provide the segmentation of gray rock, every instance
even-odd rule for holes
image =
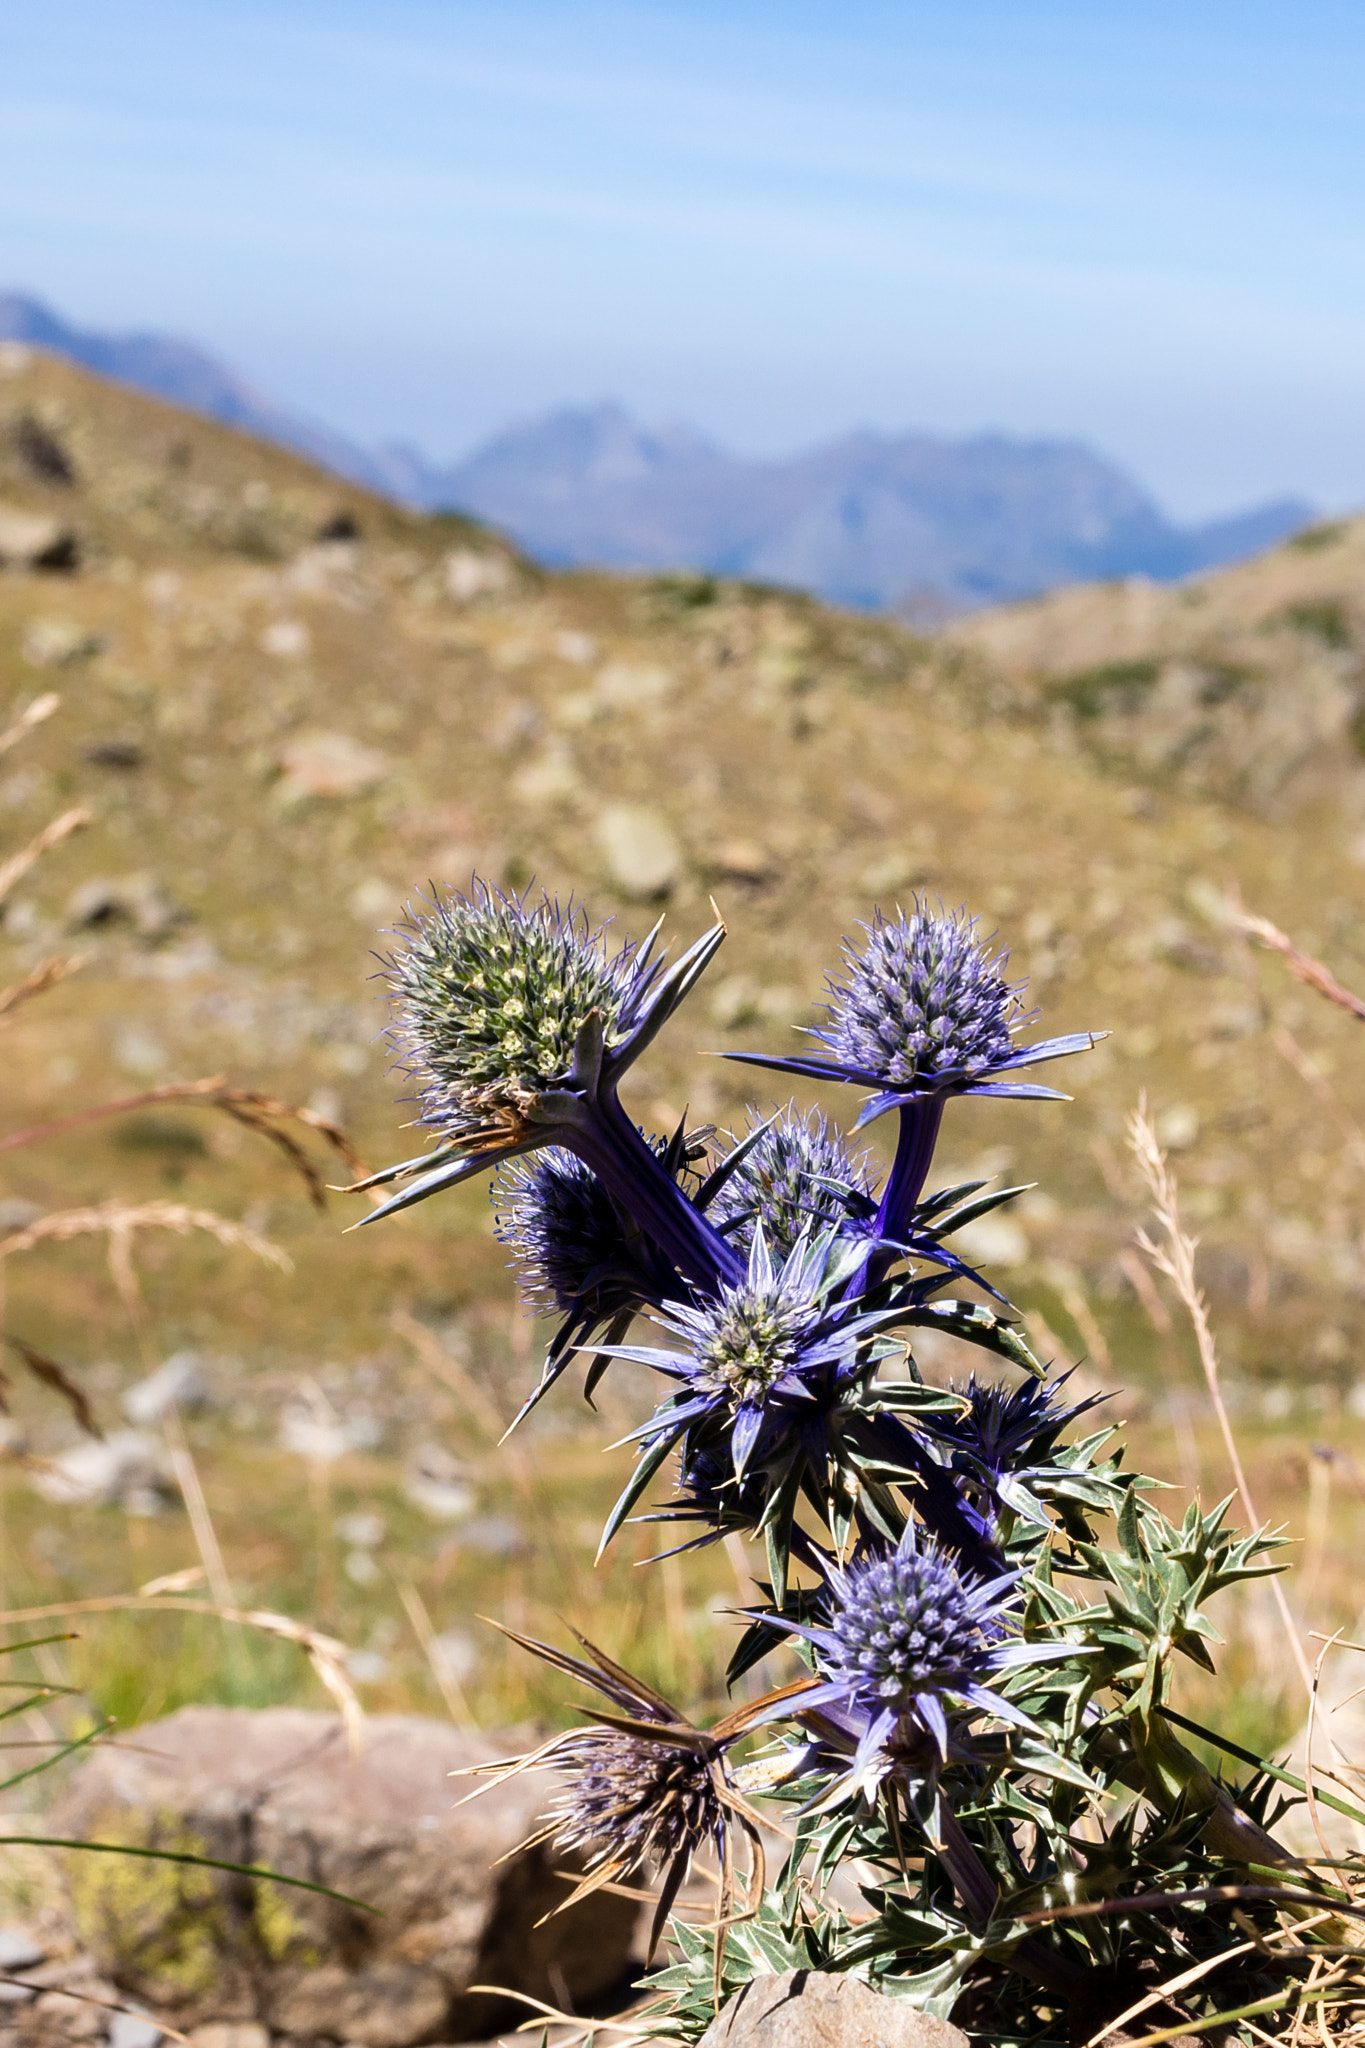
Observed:
[[[33,1472],[33,1485],[44,1498],[63,1505],[90,1504],[121,1505],[136,1513],[154,1513],[175,1491],[163,1450],[153,1438],[138,1430],[123,1430],[101,1441],[83,1440],[56,1454]]]
[[[35,1939],[27,1928],[12,1923],[0,1926],[0,1971],[13,1972],[35,1967],[44,1961],[46,1951]]]
[[[183,1866],[72,1858],[68,1879],[80,1938],[125,1992],[180,2025],[252,2021],[297,2040],[347,2041],[357,2048],[397,2048],[487,2036],[525,2011],[468,1987],[489,1983],[581,2009],[615,1984],[626,1970],[637,1907],[601,1894],[537,1926],[566,1892],[561,1859],[544,1847],[522,1850],[549,1788],[547,1779],[527,1776],[457,1806],[470,1786],[447,1775],[495,1752],[442,1722],[402,1716],[373,1717],[362,1757],[350,1759],[336,1717],[298,1710],[252,1711],[195,1707],[140,1731],[137,1750],[102,1750],[76,1774],[54,1817],[54,1832],[184,1849],[299,1875],[383,1909],[374,1916],[312,1893]]]
[[[666,893],[678,879],[683,867],[682,851],[668,823],[650,808],[631,804],[607,805],[597,820],[597,836],[612,880],[624,895],[647,900]]]
[[[792,1970],[781,1975],[754,1979],[722,2009],[702,2038],[699,2048],[971,2048],[966,2035],[948,2022],[918,2010],[906,2000],[878,1994],[857,1977]]]

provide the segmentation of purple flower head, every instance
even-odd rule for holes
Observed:
[[[818,1683],[800,1696],[800,1710],[825,1709],[857,1736],[856,1750],[840,1792],[873,1788],[905,1755],[929,1751],[946,1761],[949,1751],[949,1710],[968,1717],[983,1713],[1029,1729],[1032,1721],[995,1687],[1005,1670],[1070,1654],[1070,1646],[1028,1644],[1013,1633],[1011,1608],[1017,1571],[986,1580],[962,1571],[933,1540],[920,1538],[911,1522],[895,1549],[862,1555],[845,1566],[826,1566],[828,1620],[818,1627],[785,1620],[774,1624],[806,1638],[814,1648]]]
[[[534,1313],[570,1315],[580,1310],[589,1296],[618,1298],[636,1308],[655,1302],[668,1276],[654,1248],[616,1202],[598,1176],[571,1151],[550,1146],[527,1160],[517,1159],[501,1169],[493,1185],[496,1238],[514,1252],[525,1303]],[[649,1140],[656,1152],[664,1150],[661,1140]]]
[[[670,1446],[688,1435],[691,1444],[709,1440],[716,1428],[725,1432],[736,1478],[742,1480],[764,1436],[812,1421],[839,1382],[859,1371],[859,1344],[880,1326],[882,1315],[861,1316],[836,1300],[838,1292],[862,1259],[861,1245],[841,1243],[834,1231],[801,1238],[782,1262],[773,1260],[762,1227],[757,1227],[742,1278],[710,1297],[663,1307],[658,1319],[680,1349],[619,1345],[593,1348],[647,1365],[676,1382],[679,1391],[635,1434],[655,1447]]]
[[[804,1058],[733,1055],[753,1063],[822,1079],[843,1079],[875,1091],[859,1119],[859,1127],[889,1109],[954,1093],[1056,1097],[1057,1092],[1013,1079],[1017,1069],[1090,1046],[1090,1033],[1020,1046],[1015,1037],[1032,1019],[1020,1002],[1020,985],[1005,980],[1006,952],[993,954],[977,934],[977,920],[964,912],[935,914],[918,898],[911,911],[888,918],[876,911],[861,949],[846,940],[844,980],[830,983],[829,1024],[812,1033],[827,1050]]]
[[[831,1228],[843,1235],[866,1235],[876,1211],[865,1154],[855,1158],[839,1132],[816,1109],[803,1116],[791,1105],[765,1125],[751,1111],[751,1147],[708,1204],[708,1214],[719,1231],[747,1253],[759,1226],[776,1255],[786,1257],[800,1237]]]

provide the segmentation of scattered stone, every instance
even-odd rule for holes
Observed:
[[[189,2037],[195,2048],[270,2048],[269,2030],[257,2021],[210,2021],[195,2027]]]
[[[438,1443],[425,1443],[417,1446],[410,1455],[402,1475],[402,1487],[407,1498],[437,1520],[453,1521],[462,1519],[471,1512],[475,1497],[462,1468],[446,1448]]]
[[[342,1416],[325,1404],[298,1402],[287,1406],[280,1420],[280,1446],[312,1464],[327,1465],[358,1450],[374,1449],[382,1433],[378,1421],[369,1409],[359,1404]]]
[[[465,604],[480,596],[496,594],[506,591],[513,581],[513,570],[509,559],[504,554],[463,549],[454,551],[447,556],[445,566],[445,583],[447,594],[458,604]]]
[[[85,759],[92,765],[122,771],[134,770],[145,764],[145,754],[142,745],[137,740],[116,738],[94,743],[85,750]]]
[[[156,1514],[176,1492],[160,1447],[153,1438],[138,1430],[124,1430],[102,1441],[83,1441],[55,1454],[31,1474],[35,1488],[48,1501],[64,1505],[87,1504],[119,1505],[132,1515]]]
[[[672,671],[658,664],[614,662],[605,665],[595,680],[595,694],[600,703],[613,709],[630,710],[655,707],[663,703],[673,692],[675,681]]]
[[[321,545],[355,542],[360,539],[362,530],[359,520],[350,509],[341,508],[321,523],[314,536],[315,543]]]
[[[381,753],[342,733],[316,730],[297,735],[280,750],[281,796],[288,802],[317,798],[336,799],[358,796],[378,786],[389,764]]]
[[[554,806],[571,801],[580,793],[581,781],[567,750],[552,747],[526,764],[511,779],[511,790],[521,801],[536,808]]]
[[[1197,1112],[1191,1105],[1178,1103],[1169,1106],[1157,1115],[1154,1127],[1158,1141],[1164,1150],[1178,1152],[1188,1150],[1198,1143],[1200,1132],[1200,1120]]]
[[[69,489],[76,481],[75,467],[65,446],[48,425],[33,412],[24,411],[14,420],[11,431],[16,452],[31,475],[40,482]]]
[[[36,1967],[45,1960],[46,1951],[27,1928],[17,1924],[0,1925],[0,1971],[12,1973]]]
[[[32,620],[25,631],[22,643],[23,658],[32,666],[42,668],[67,668],[98,655],[105,645],[101,636],[73,620],[51,617]],[[4,552],[3,524],[0,524],[0,555]]]
[[[0,504],[0,566],[25,570],[71,571],[79,566],[79,541],[75,529],[52,515],[35,513],[7,504]]]
[[[990,1213],[965,1225],[952,1237],[952,1247],[969,1265],[1002,1268],[1016,1268],[1026,1264],[1030,1256],[1030,1240],[1018,1223],[1005,1216]]]
[[[884,1996],[853,1976],[799,1970],[753,1980],[725,2005],[700,2040],[699,2048],[969,2048],[968,2036],[952,2024],[918,2009],[906,1998]]]
[[[132,2011],[121,2011],[110,2016],[108,2038],[109,2048],[158,2048],[158,2044],[163,2038],[163,2031],[152,2019]]]
[[[155,876],[144,872],[121,877],[95,877],[79,886],[67,902],[66,923],[73,929],[90,931],[123,925],[131,927],[139,938],[154,943],[165,939],[189,920],[190,914],[170,896]]]
[[[271,623],[261,634],[260,645],[263,652],[280,659],[300,659],[308,654],[310,646],[310,636],[306,624],[294,619],[280,619]]]
[[[53,1815],[53,1832],[183,1850],[264,1865],[382,1906],[374,1916],[314,1894],[174,1864],[72,1857],[66,1871],[80,1938],[125,1993],[185,2028],[211,2022],[255,2025],[292,2038],[386,2048],[484,2038],[525,2011],[468,1987],[490,1983],[582,2010],[617,1984],[626,1969],[637,1908],[603,1893],[544,1921],[569,1888],[557,1873],[567,1860],[545,1846],[519,1847],[532,1834],[549,1785],[531,1776],[489,1787],[469,1803],[457,1804],[469,1786],[448,1777],[497,1753],[441,1721],[405,1716],[372,1717],[360,1758],[350,1758],[338,1718],[317,1712],[194,1707],[139,1731],[138,1748],[103,1750],[76,1774]],[[247,2036],[218,2034],[211,2048],[247,2048]]]
[[[0,345],[0,377],[13,378],[26,374],[33,362],[32,350],[22,343],[14,341],[7,341]]]
[[[627,896],[642,900],[665,895],[678,879],[683,867],[682,851],[669,825],[658,813],[646,807],[630,804],[607,805],[597,820],[597,836],[613,883]]]
[[[0,1200],[0,1237],[26,1228],[38,1220],[45,1213],[40,1205],[18,1197],[10,1197]]]
[[[554,652],[559,658],[577,666],[587,665],[595,659],[598,651],[597,642],[591,634],[569,628],[556,634],[553,643]]]
[[[152,1374],[125,1390],[120,1403],[132,1424],[143,1427],[160,1422],[174,1404],[183,1413],[200,1412],[209,1405],[210,1389],[202,1359],[196,1351],[186,1349],[174,1353]]]
[[[741,882],[760,883],[770,877],[776,870],[772,855],[759,842],[743,839],[731,839],[722,842],[715,850],[713,860],[716,870],[725,878]]]

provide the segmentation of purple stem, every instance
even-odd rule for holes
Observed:
[[[690,1202],[620,1104],[614,1090],[602,1090],[582,1122],[575,1122],[558,1141],[571,1146],[684,1276],[711,1296],[740,1283],[746,1269],[737,1255]]]

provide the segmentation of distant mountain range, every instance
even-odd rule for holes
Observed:
[[[1079,442],[1017,439],[994,433],[954,441],[926,435],[851,434],[794,457],[758,460],[734,456],[687,427],[645,429],[614,404],[558,411],[495,436],[461,463],[436,467],[406,444],[367,450],[321,424],[282,410],[195,345],[152,334],[112,336],[72,328],[32,296],[0,294],[0,338],[46,347],[93,370],[298,451],[344,477],[426,509],[459,509],[503,529],[530,555],[552,566],[597,565],[621,569],[691,569],[806,588],[841,606],[897,610],[926,622],[1072,583],[1142,574],[1165,581],[1239,560],[1274,544],[1312,519],[1314,507],[1288,495],[1220,520],[1186,528],[1172,523],[1131,475]]]

